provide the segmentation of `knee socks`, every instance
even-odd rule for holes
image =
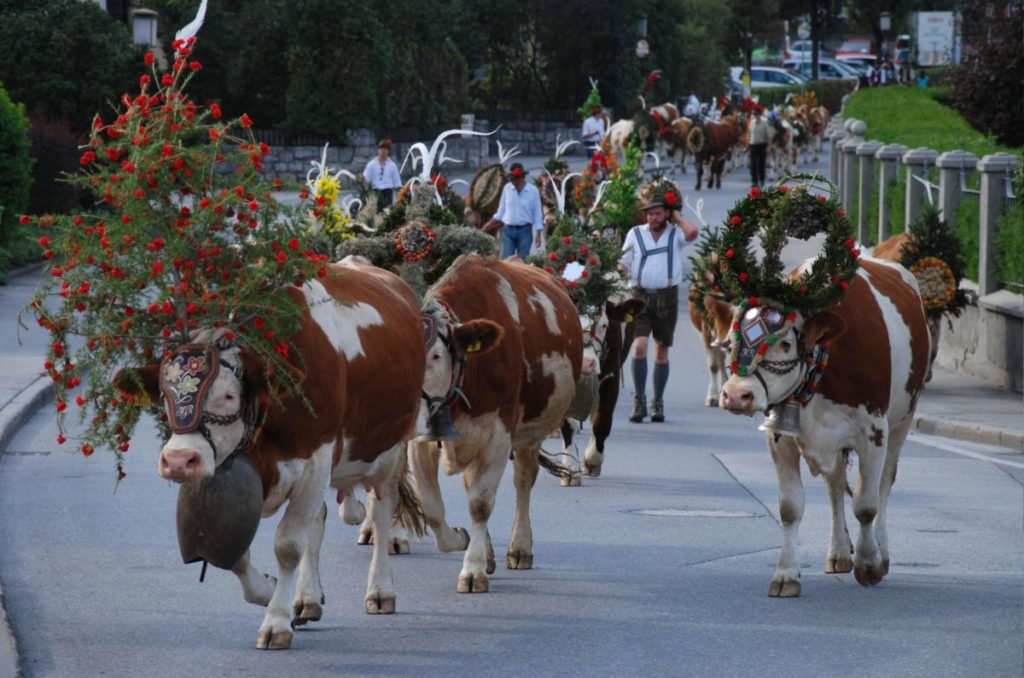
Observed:
[[[669,363],[655,363],[653,376],[654,386],[654,399],[658,401],[662,400],[665,388],[668,380],[669,372]]]
[[[646,357],[642,359],[633,358],[631,367],[635,391],[637,396],[644,396],[646,387],[647,375],[647,362]]]

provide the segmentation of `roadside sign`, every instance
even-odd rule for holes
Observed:
[[[807,22],[801,22],[798,26],[797,30],[797,34],[800,39],[805,40],[809,38],[811,34],[810,27]]]

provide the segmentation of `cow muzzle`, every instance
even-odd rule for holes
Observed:
[[[581,374],[584,376],[589,376],[597,374],[598,370],[598,359],[594,356],[585,354],[582,359],[581,368]]]
[[[158,465],[158,472],[161,477],[179,483],[193,481],[201,477],[203,468],[202,457],[197,451],[188,449],[164,449],[160,455]]]
[[[720,400],[720,407],[735,414],[745,414],[752,417],[754,410],[754,394],[749,388],[723,388]]]

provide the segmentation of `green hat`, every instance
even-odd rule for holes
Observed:
[[[682,208],[682,193],[673,182],[663,178],[648,181],[641,190],[641,209],[645,210],[655,207],[662,207],[668,210],[676,210]]]

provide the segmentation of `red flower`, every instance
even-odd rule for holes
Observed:
[[[744,272],[739,272],[738,277],[740,282],[744,282],[748,279],[748,275]]]
[[[200,70],[202,67],[201,63],[197,61],[190,61],[189,66],[190,70],[194,72]]]
[[[21,215],[19,218],[19,223],[23,225],[30,223],[31,219],[28,215]]]
[[[50,242],[48,236],[43,236],[39,238],[38,242],[41,248],[45,249],[49,247]]]
[[[164,270],[163,262],[159,261],[156,261],[152,263],[151,275],[154,279],[161,274]]]
[[[56,439],[58,445],[62,445],[66,442],[66,438],[63,434],[59,434]]]
[[[214,119],[220,119],[222,116],[222,110],[218,104],[214,103],[209,108],[211,114]]]
[[[283,264],[287,259],[287,253],[282,250],[277,252],[276,258],[277,262]]]
[[[161,86],[168,87],[172,85],[174,81],[173,75],[166,73],[161,77]]]
[[[558,259],[558,255],[553,252],[548,255],[549,260],[553,261],[557,261]]]
[[[759,188],[755,186],[751,188],[749,195],[751,198],[756,199],[760,197],[761,193]]]
[[[738,215],[733,215],[730,220],[732,224],[733,225],[737,225],[741,224],[742,220],[742,218]]]
[[[597,264],[598,263],[596,258],[592,257],[587,260],[587,264],[591,266],[593,266]]]
[[[666,204],[671,207],[675,206],[677,201],[676,196],[674,192],[667,192],[664,197]]]
[[[87,166],[92,163],[96,161],[96,155],[93,151],[89,150],[81,155],[80,162],[81,166]]]
[[[219,140],[220,134],[217,128],[212,127],[208,129],[208,135],[211,140],[215,142]]]
[[[844,246],[848,249],[852,249],[855,245],[855,241],[851,238],[847,238],[844,242]]]
[[[287,245],[289,249],[295,250],[299,250],[299,241],[295,238],[293,238],[288,241]]]
[[[847,290],[849,286],[848,282],[844,281],[843,281],[839,283],[839,286],[841,290],[845,291]]]
[[[121,222],[126,225],[130,223],[131,221],[131,217],[127,214],[123,214],[121,218]]]
[[[244,128],[248,128],[252,126],[253,122],[251,118],[247,114],[243,114],[240,119],[240,123]]]
[[[144,63],[149,66],[153,65],[155,58],[154,52],[147,52],[144,56]]]
[[[826,202],[827,198],[823,195],[818,195],[816,199],[820,202]]]
[[[81,449],[84,456],[89,456],[93,454],[94,450],[93,446],[88,444],[84,444]]]
[[[783,185],[779,187],[779,192],[783,194],[787,193],[788,189],[788,187]]]
[[[858,249],[852,249],[850,252],[851,254],[854,258],[858,258],[860,255],[860,250]]]
[[[570,244],[572,240],[571,236],[566,236],[562,238],[562,242],[565,244]]]
[[[751,296],[748,300],[748,306],[751,307],[755,307],[759,305],[759,298],[755,296]]]
[[[732,259],[735,255],[735,252],[733,248],[731,248],[727,250],[725,254],[726,258]]]

